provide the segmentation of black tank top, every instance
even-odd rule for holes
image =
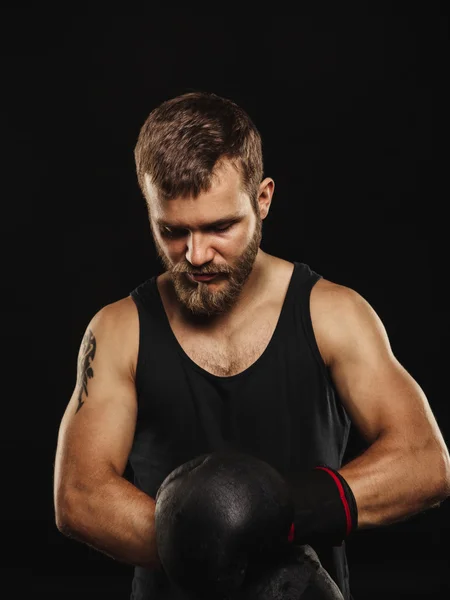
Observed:
[[[338,397],[316,344],[310,316],[309,303],[311,289],[321,277],[304,263],[294,262],[294,269],[273,336],[260,357],[244,371],[234,376],[222,377],[211,374],[199,366],[185,353],[172,331],[159,294],[155,275],[130,292],[138,310],[140,327],[136,384],[138,399],[138,413],[134,441],[129,460],[134,476],[135,485],[153,498],[165,477],[177,466],[201,454],[226,449],[236,449],[266,461],[286,477],[314,467],[318,463],[340,469],[348,438],[350,421]],[[135,566],[131,600],[177,600],[177,592],[167,579],[163,570],[154,571]],[[315,548],[323,565],[339,586],[346,600],[350,598],[347,563],[344,544],[338,547]]]

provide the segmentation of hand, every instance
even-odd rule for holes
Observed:
[[[198,598],[224,597],[240,588],[245,578],[249,563],[257,556],[273,556],[284,551],[290,545],[289,536],[294,516],[294,508],[287,485],[281,475],[267,463],[248,455],[236,452],[218,452],[208,455],[202,455],[178,467],[163,481],[156,496],[155,519],[157,546],[161,563],[169,578],[186,592]]]

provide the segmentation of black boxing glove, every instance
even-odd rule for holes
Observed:
[[[239,600],[268,600],[281,599],[286,600],[290,599],[301,600],[344,600],[339,587],[322,565],[315,551],[308,545],[297,546],[291,544],[290,548],[282,554],[268,560],[262,560],[250,565],[244,583],[240,589]]]
[[[248,455],[235,452],[225,452],[200,456],[178,467],[164,480],[156,495],[155,522],[158,552],[162,566],[171,580],[195,598],[227,596],[242,585],[249,564],[265,554],[282,553],[289,543],[339,545],[357,525],[357,512],[356,503],[350,488],[340,474],[328,467],[319,467],[305,474],[285,479],[267,463]]]
[[[156,539],[160,561],[168,577],[189,596],[197,599],[226,597],[239,589],[244,580],[249,561],[259,554],[274,554],[289,546],[289,532],[294,519],[294,506],[290,497],[289,489],[281,475],[267,463],[251,456],[234,452],[217,453],[200,456],[178,467],[164,480],[156,495],[155,518]]]

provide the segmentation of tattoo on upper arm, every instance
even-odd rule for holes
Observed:
[[[94,374],[91,364],[95,356],[96,348],[96,341],[94,336],[90,330],[87,330],[82,341],[78,362],[78,387],[79,391],[78,400],[78,405],[76,411],[77,413],[85,402],[82,399],[83,391],[87,397],[88,395],[87,385],[88,383],[88,378],[92,378]]]

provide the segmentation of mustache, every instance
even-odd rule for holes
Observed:
[[[182,265],[178,265],[172,269],[172,273],[175,274],[185,273],[193,275],[209,275],[223,273],[227,274],[231,273],[231,269],[223,266],[219,267],[212,265],[213,266],[204,267],[201,271],[193,270],[192,266],[186,265],[180,264]]]

